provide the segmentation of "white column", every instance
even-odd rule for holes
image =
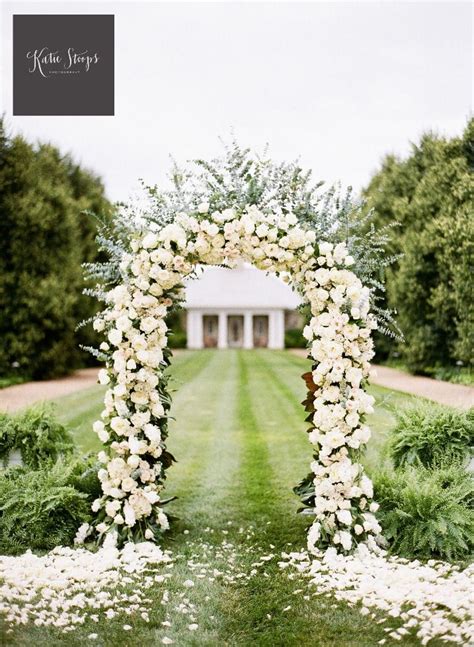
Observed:
[[[194,311],[188,310],[186,314],[186,328],[187,344],[187,348],[193,348],[194,336],[193,324],[194,318]]]
[[[269,342],[268,347],[274,349],[284,349],[284,314],[283,310],[276,310],[269,313]]]
[[[227,314],[224,312],[219,312],[218,317],[218,348],[223,349],[227,348],[228,344],[227,333]]]
[[[253,348],[253,320],[252,313],[248,311],[244,313],[244,317],[243,346],[245,349],[249,349]]]
[[[203,348],[203,324],[202,313],[199,311],[188,311],[187,316],[187,347],[191,349],[199,349]]]
[[[276,340],[277,348],[284,349],[285,341],[284,343],[285,325],[285,315],[284,310],[279,310],[277,313],[277,318],[278,322],[277,329],[277,338]]]

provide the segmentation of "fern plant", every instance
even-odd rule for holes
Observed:
[[[59,457],[71,454],[74,447],[72,437],[65,427],[54,418],[51,408],[42,405],[30,409],[23,413],[15,415],[0,414],[0,458],[5,466],[12,451],[20,450],[23,464],[32,469],[36,469],[46,462],[54,463]]]
[[[379,520],[383,528],[385,537],[389,542],[391,552],[407,558],[438,558],[452,560],[470,558],[474,548],[474,478],[459,465],[453,464],[432,470],[422,467],[411,467],[392,473],[385,472],[373,475],[375,498],[380,503]]]
[[[0,475],[0,553],[5,554],[17,554],[27,549],[38,550],[49,550],[58,545],[71,545],[80,524],[90,520],[91,503],[101,490],[94,459],[82,459],[60,460],[56,464],[43,466],[36,470],[29,470],[25,467],[10,468]]]
[[[472,452],[474,445],[474,410],[463,412],[431,405],[418,405],[402,411],[397,414],[397,423],[392,433],[389,451],[394,463],[395,467],[420,464],[428,467],[450,456],[454,460],[465,460]]]

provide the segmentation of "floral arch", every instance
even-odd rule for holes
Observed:
[[[371,436],[363,417],[372,411],[373,398],[365,391],[373,349],[371,333],[378,325],[370,311],[373,288],[364,284],[353,269],[363,267],[361,251],[355,258],[350,249],[358,239],[355,235],[336,242],[341,233],[334,224],[341,215],[341,203],[346,216],[354,213],[354,205],[348,200],[337,203],[337,218],[328,216],[335,199],[333,191],[322,206],[314,191],[306,194],[305,217],[298,208],[308,181],[294,164],[276,167],[254,159],[245,179],[222,175],[219,191],[209,184],[209,176],[217,181],[210,165],[205,165],[205,181],[185,195],[180,183],[167,202],[152,189],[151,196],[162,217],[142,220],[132,235],[121,232],[122,246],[108,242],[115,270],[114,286],[101,292],[107,306],[94,322],[94,327],[107,337],[100,347],[100,356],[107,365],[99,374],[100,383],[108,385],[103,413],[93,426],[105,448],[99,455],[102,496],[94,502],[95,521],[93,525],[101,540],[112,531],[122,540],[157,540],[168,525],[162,494],[166,471],[174,459],[165,448],[171,400],[166,386],[171,355],[167,345],[166,315],[183,300],[183,279],[192,274],[198,264],[231,266],[243,259],[260,269],[275,273],[297,290],[311,311],[311,320],[304,330],[312,366],[304,376],[308,390],[305,406],[313,455],[310,476],[298,487],[308,514],[314,515],[308,534],[308,548],[313,551],[331,545],[346,553],[361,541],[373,547],[380,532],[371,482],[360,463],[360,452]],[[242,169],[248,150],[235,159],[235,149],[221,164]],[[257,199],[249,197],[249,187],[262,187]],[[308,215],[308,204],[319,215],[318,225]],[[321,217],[327,218],[327,236],[321,237]],[[180,198],[186,209],[177,209],[177,194]],[[287,190],[292,176],[293,192]]]

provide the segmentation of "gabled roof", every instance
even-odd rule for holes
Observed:
[[[286,284],[275,275],[268,275],[263,271],[259,270],[248,264],[244,264],[234,269],[230,269],[218,267],[204,267],[200,276],[195,279],[189,279],[186,283],[186,308],[266,308],[295,309],[301,301],[298,295]]]

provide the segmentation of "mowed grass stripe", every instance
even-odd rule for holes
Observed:
[[[235,350],[221,353],[205,352],[200,355],[209,358],[197,381],[189,382],[178,392],[173,410],[177,420],[171,425],[169,447],[179,461],[169,474],[169,492],[178,495],[181,500],[177,505],[178,514],[188,519],[199,533],[204,525],[219,526],[232,513],[228,508],[231,501],[230,491],[234,486],[234,475],[238,467],[240,448],[236,435],[235,394],[237,387],[237,367]]]
[[[308,440],[306,429],[308,425],[304,421],[306,414],[301,403],[305,394],[304,384],[300,377],[300,371],[294,366],[287,364],[279,353],[262,351],[250,357],[252,365],[250,381],[259,425],[266,429],[265,437],[268,447],[274,482],[279,484],[280,495],[287,505],[293,515],[299,503],[291,489],[307,474],[312,457],[312,448]],[[295,385],[300,388],[289,388]]]

